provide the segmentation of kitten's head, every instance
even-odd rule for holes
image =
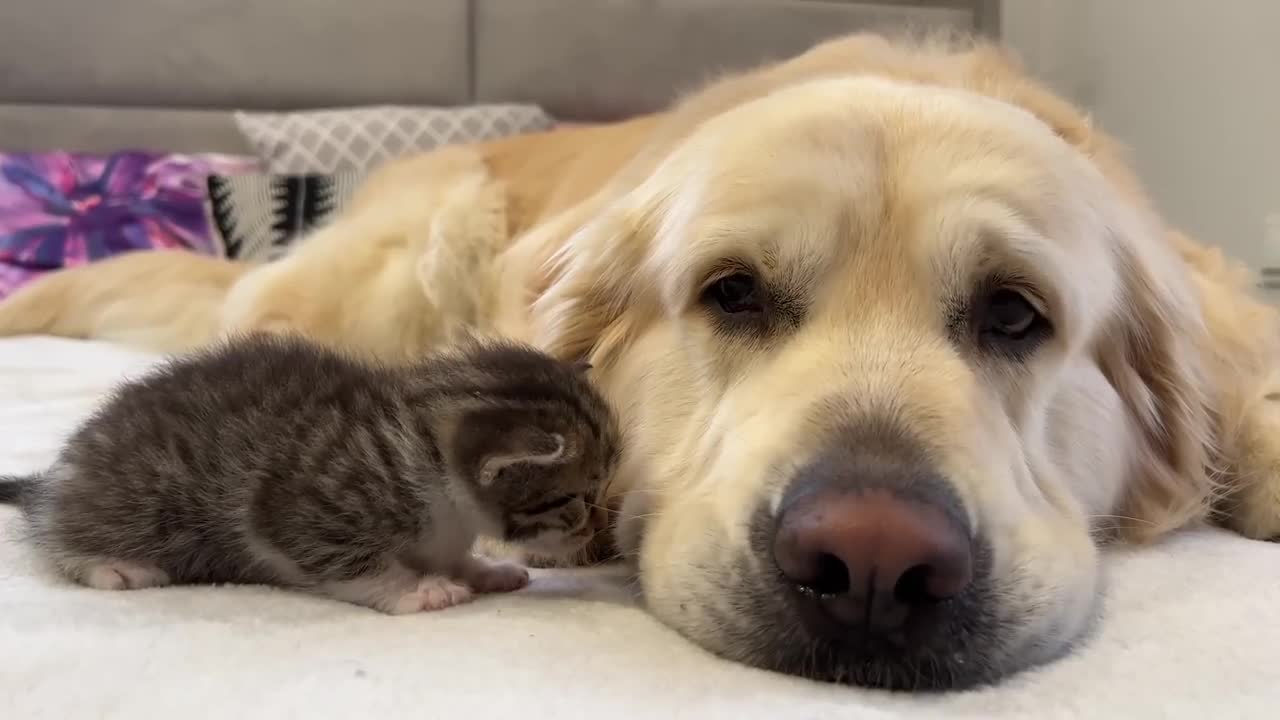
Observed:
[[[455,476],[467,483],[481,507],[490,510],[505,539],[541,554],[563,557],[578,551],[609,524],[603,498],[621,453],[617,420],[606,402],[586,377],[588,365],[564,363],[523,345],[473,345],[468,354],[466,406],[459,411],[450,446]]]

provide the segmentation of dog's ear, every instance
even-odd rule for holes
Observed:
[[[534,343],[560,359],[586,361],[597,365],[606,364],[611,356],[630,339],[643,323],[643,318],[654,310],[654,302],[645,271],[660,208],[647,188],[640,188],[609,202],[594,203],[596,212],[585,220],[551,256],[545,268],[547,284],[532,304],[531,313],[535,330]]]
[[[1212,444],[1209,387],[1203,364],[1206,329],[1199,298],[1176,247],[1176,238],[1169,238],[1151,211],[1139,180],[1126,161],[1127,151],[1109,136],[1095,129],[1087,116],[1028,76],[1004,50],[981,44],[962,55],[963,85],[989,96],[1004,99],[1036,116],[1104,173],[1110,186],[1136,213],[1119,218],[1120,226],[1113,227],[1115,253],[1121,277],[1121,310],[1108,327],[1096,351],[1101,369],[1120,395],[1141,434],[1134,480],[1128,487],[1122,514],[1133,520],[1116,523],[1128,536],[1152,536],[1207,515],[1215,495],[1215,480],[1209,469]]]
[[[1118,523],[1121,533],[1134,540],[1152,537],[1207,516],[1215,495],[1215,482],[1210,469],[1212,441],[1209,388],[1202,359],[1207,331],[1196,291],[1182,262],[1158,233],[1140,243],[1119,243],[1117,253],[1122,281],[1118,316],[1114,318],[1098,347],[1099,367],[1119,394],[1140,433],[1134,472],[1119,513],[1130,520]]]

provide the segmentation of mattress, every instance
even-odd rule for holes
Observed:
[[[170,588],[114,593],[76,587],[48,574],[15,536],[17,513],[0,506],[0,718],[238,718],[509,717],[764,718],[1280,718],[1280,545],[1247,541],[1211,528],[1185,532],[1155,547],[1109,552],[1105,616],[1096,633],[1062,661],[1012,677],[999,686],[955,694],[913,695],[816,684],[715,659],[657,623],[634,600],[623,570],[537,571],[529,589],[437,613],[393,617],[323,599],[260,587]],[[158,358],[99,343],[32,337],[0,340],[0,472],[27,472],[49,463],[60,441],[116,381],[146,368]]]

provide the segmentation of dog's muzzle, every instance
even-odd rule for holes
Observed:
[[[766,619],[781,630],[759,656],[780,670],[865,685],[938,689],[976,684],[994,672],[986,660],[996,641],[986,544],[972,530],[963,507],[949,482],[930,469],[923,452],[893,434],[846,433],[793,475],[775,512],[758,511],[752,527],[752,549],[775,601],[756,606],[785,616]]]

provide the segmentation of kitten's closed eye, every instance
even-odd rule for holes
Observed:
[[[552,511],[566,506],[579,497],[575,495],[567,495],[545,502],[541,503],[525,508],[523,512],[528,515],[537,515]]]

